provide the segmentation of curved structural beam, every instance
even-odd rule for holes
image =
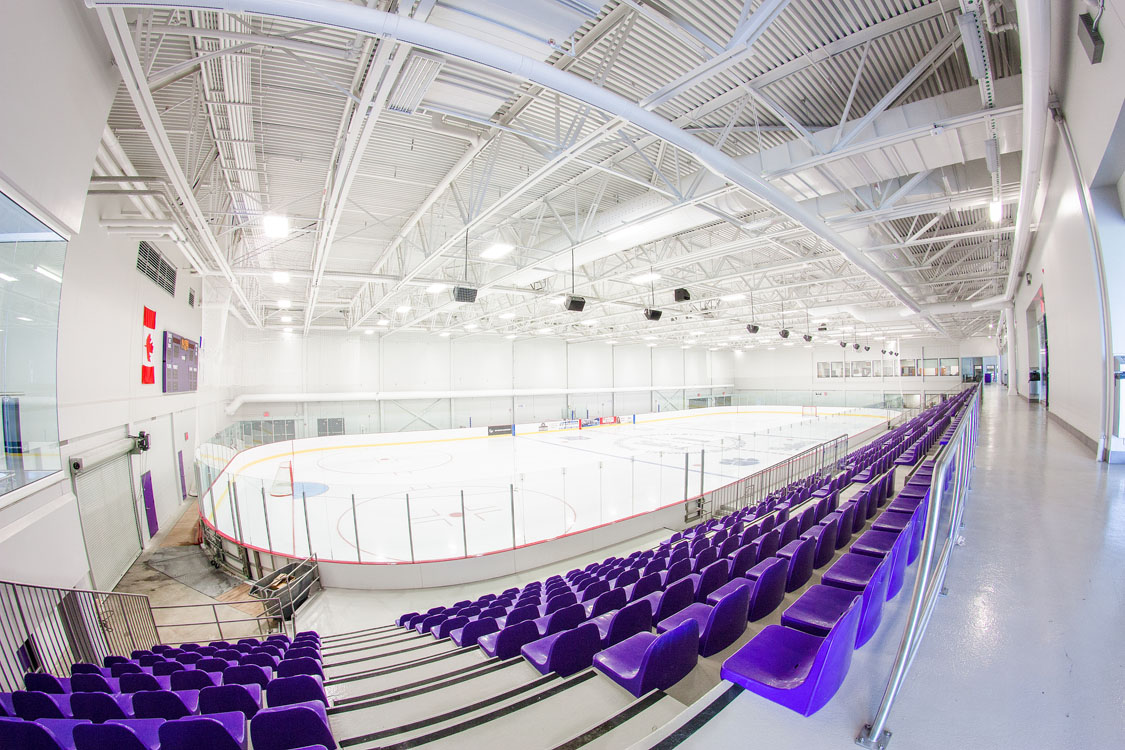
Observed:
[[[776,210],[804,226],[882,286],[897,300],[914,312],[921,312],[917,301],[876,263],[823,221],[780,190],[740,165],[735,160],[695,136],[680,129],[661,117],[622,97],[545,63],[459,33],[392,14],[328,0],[177,0],[172,2],[155,0],[85,0],[88,7],[195,8],[282,17],[394,39],[480,64],[533,82],[619,117],[693,155],[709,170],[773,206]],[[936,325],[943,336],[948,333]]]

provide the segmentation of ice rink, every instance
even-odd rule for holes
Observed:
[[[859,408],[821,409],[816,417],[803,415],[800,406],[722,407],[621,418],[623,423],[579,427],[576,421],[517,426],[515,434],[488,435],[486,428],[312,438],[248,448],[230,458],[213,446],[202,446],[199,456],[207,491],[201,499],[203,515],[222,533],[262,549],[303,557],[314,551],[321,559],[344,562],[387,563],[449,559],[506,549],[572,533],[666,506],[740,479],[842,433],[853,437],[886,421],[894,412]]]

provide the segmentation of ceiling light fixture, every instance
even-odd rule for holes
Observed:
[[[372,335],[375,333],[374,329],[369,328],[364,330],[364,334],[367,335]]]
[[[745,295],[740,293],[730,294],[721,296],[719,300],[726,301],[740,301],[745,299]]]
[[[290,276],[288,272],[284,271],[274,271],[271,275],[273,283],[284,284],[290,282]]]
[[[31,318],[24,316],[17,316],[17,320],[28,323],[33,322]]]
[[[554,333],[554,329],[549,327],[545,327],[547,328],[542,328],[537,330],[537,334],[542,335],[549,335]]]
[[[512,340],[518,337],[517,336],[516,334],[509,334],[504,337],[508,340]]]
[[[275,214],[266,214],[262,220],[262,227],[263,233],[267,238],[276,239],[286,238],[289,234],[289,220],[287,216]]]
[[[464,329],[468,331],[472,331],[477,329],[479,327],[477,323],[470,322],[464,325]]]
[[[389,326],[390,322],[389,319],[382,318],[384,319],[380,319],[377,323],[378,326],[383,327]]]
[[[505,320],[510,320],[514,318],[515,314],[510,312],[506,312],[499,315],[499,318]]]
[[[639,284],[650,283],[660,279],[660,275],[656,273],[650,272],[636,276],[631,279],[632,283]]]
[[[514,250],[514,246],[507,243],[495,243],[479,254],[481,258],[490,260],[502,258],[510,253]]]
[[[431,284],[426,288],[426,292],[430,294],[437,294],[442,292],[448,289],[450,285],[440,282],[436,282]]]
[[[283,330],[284,333],[289,334],[293,332],[293,328],[291,327],[285,327]]]
[[[277,303],[278,307],[282,309],[287,309],[291,307],[291,300],[287,299],[279,299]]]
[[[0,273],[0,280],[7,282],[13,282],[17,281],[17,278],[4,273]]]
[[[998,224],[1003,219],[1003,202],[996,200],[989,203],[989,217],[993,224]]]
[[[294,318],[290,315],[282,315],[279,320],[284,324],[292,323]]]
[[[448,331],[443,331],[439,333],[439,336],[444,337],[450,337],[452,332]]]

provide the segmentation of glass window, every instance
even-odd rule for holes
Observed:
[[[831,377],[831,370],[830,363],[826,362],[817,362],[817,378],[827,378]]]
[[[858,361],[851,361],[850,364],[850,373],[851,377],[863,377],[862,370],[862,363]]]
[[[960,373],[960,368],[958,358],[942,358],[940,361],[939,371],[942,376],[958,376]]]
[[[60,470],[56,386],[56,357],[59,302],[66,245],[65,240],[0,193],[0,346],[4,357],[0,361],[0,394],[4,451],[0,466],[0,495]]]
[[[872,365],[871,361],[866,360],[861,362],[861,377],[872,377]]]
[[[938,373],[938,359],[934,358],[927,358],[923,360],[923,374],[926,376],[936,376]]]
[[[889,378],[897,377],[899,374],[896,369],[895,361],[891,360],[883,360],[883,371],[884,377]]]
[[[841,361],[835,361],[831,363],[831,376],[834,378],[844,378],[844,367],[845,363]]]
[[[904,377],[914,377],[918,375],[917,365],[918,367],[918,361],[914,359],[904,359],[900,361],[901,367],[901,375]]]

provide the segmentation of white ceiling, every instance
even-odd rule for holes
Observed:
[[[402,330],[518,336],[549,335],[621,341],[657,335],[662,342],[701,346],[774,340],[780,327],[829,339],[936,332],[955,337],[985,333],[996,312],[969,304],[1004,293],[1018,192],[1021,130],[1018,33],[991,33],[981,18],[989,72],[981,82],[971,76],[955,17],[984,3],[965,0],[760,0],[615,0],[602,6],[576,0],[423,0],[401,7],[392,0],[354,4],[414,18],[538,60],[623,97],[718,150],[801,208],[803,219],[707,167],[699,151],[670,143],[613,114],[481,64],[383,38],[271,16],[167,8],[98,9],[126,79],[113,106],[96,174],[144,176],[116,187],[133,195],[135,213],[105,215],[102,223],[154,242],[178,244],[201,272],[236,283],[240,316],[250,324],[303,330],[372,328],[389,335]],[[270,239],[261,228],[267,213],[289,216],[290,236]],[[448,288],[458,283],[482,290],[475,304],[455,304]],[[583,313],[567,312],[559,302],[571,290],[587,299]],[[1015,18],[1007,2],[991,2],[996,25]],[[498,242],[514,246],[503,258],[485,259],[480,254]],[[985,142],[995,137],[999,158],[990,172]],[[1005,201],[1000,222],[989,219],[989,204]],[[664,310],[659,323],[644,319],[646,306]],[[689,289],[691,301],[673,302],[676,288]],[[763,326],[756,338],[745,334],[751,320]]]

